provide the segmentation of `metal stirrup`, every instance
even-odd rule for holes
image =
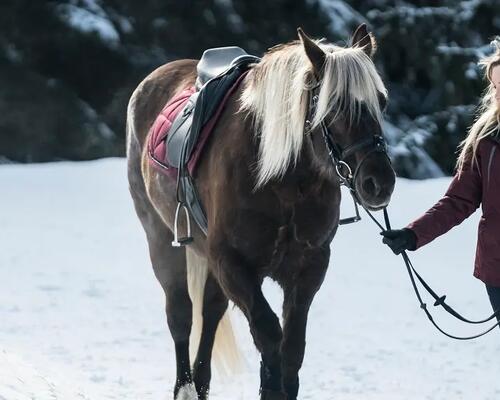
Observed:
[[[181,247],[189,243],[193,242],[193,239],[191,235],[190,219],[189,212],[186,206],[182,202],[178,202],[175,214],[174,227],[174,239],[171,244],[174,247]],[[187,236],[179,239],[178,234],[178,222],[179,212],[182,206],[182,210],[184,208],[187,225]]]

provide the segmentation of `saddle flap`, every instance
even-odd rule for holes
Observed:
[[[182,155],[184,144],[189,135],[192,125],[192,123],[195,107],[199,92],[195,92],[190,97],[183,109],[177,116],[173,122],[166,140],[167,145],[166,158],[167,165],[179,169],[181,162],[186,162]]]

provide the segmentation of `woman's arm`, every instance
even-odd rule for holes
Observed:
[[[465,165],[461,173],[455,175],[443,198],[442,198],[422,216],[407,226],[407,228],[412,230],[416,236],[416,250],[448,231],[453,227],[459,224],[468,217],[480,206],[482,198],[482,182],[480,168],[479,150],[477,156],[472,166],[470,164]]]

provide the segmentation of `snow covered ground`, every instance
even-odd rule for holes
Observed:
[[[123,159],[109,159],[94,162],[33,165],[2,165],[0,171],[0,400],[94,399],[170,399],[175,373],[173,345],[167,330],[162,293],[149,264],[145,238],[134,212],[128,193]],[[331,268],[311,310],[306,355],[301,375],[301,399],[328,400],[460,400],[492,400],[500,398],[500,330],[473,342],[455,342],[434,331],[419,309],[401,260],[382,244],[376,227],[366,216],[361,223],[341,228],[334,241]],[[471,276],[478,214],[450,233],[412,255],[415,265],[439,292],[446,292],[451,303],[468,316],[481,317],[491,312],[483,285]],[[247,370],[235,377],[214,376],[211,399],[258,399],[258,355],[253,347],[245,321],[237,312],[234,319],[248,364]],[[448,184],[449,177],[434,180],[414,182],[399,179],[390,209],[394,227],[399,227],[416,217],[441,196]],[[436,318],[454,333],[468,334],[476,331],[461,325],[438,313]],[[278,310],[281,294],[277,287],[269,281],[264,288],[274,307]],[[343,208],[348,214],[353,204],[346,200]]]

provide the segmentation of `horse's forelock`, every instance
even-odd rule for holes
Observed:
[[[313,127],[318,126],[326,117],[334,121],[339,118],[343,118],[351,123],[358,118],[362,109],[361,105],[365,104],[369,112],[379,124],[382,120],[382,112],[380,108],[379,99],[380,94],[387,96],[387,91],[370,57],[360,48],[342,48],[332,45],[322,45],[323,50],[327,53],[323,78],[321,83],[317,108],[313,120]]]

